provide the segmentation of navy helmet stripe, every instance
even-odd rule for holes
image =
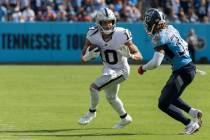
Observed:
[[[104,8],[106,16],[107,18],[109,16],[108,13],[107,9],[105,8]]]

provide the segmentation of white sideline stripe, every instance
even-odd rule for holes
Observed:
[[[204,76],[208,73],[204,71],[199,69],[196,69],[196,72],[202,76]]]

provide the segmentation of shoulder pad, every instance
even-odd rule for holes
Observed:
[[[160,38],[160,34],[155,34],[152,39],[152,43],[154,46],[155,47],[159,44]]]
[[[87,33],[87,37],[89,37],[97,33],[99,30],[97,27],[90,27]]]
[[[122,28],[118,28],[118,30],[116,30],[123,40],[127,41],[125,42],[132,40],[132,36],[131,32],[127,29]]]
[[[152,39],[152,43],[154,47],[166,44],[168,42],[166,42],[168,37],[166,33],[165,35],[165,32],[162,32],[155,34]]]
[[[99,28],[97,26],[93,26],[88,28],[90,29],[88,30],[95,30]]]

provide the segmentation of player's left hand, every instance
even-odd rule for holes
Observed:
[[[121,49],[117,51],[121,54],[121,55],[125,57],[134,59],[134,55],[130,53],[130,52],[129,48],[125,45],[123,45],[119,48]]]
[[[138,69],[138,73],[141,75],[145,74],[143,73],[147,71],[143,69],[141,64]]]

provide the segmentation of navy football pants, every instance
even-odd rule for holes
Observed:
[[[182,113],[180,109],[181,109],[188,113],[191,107],[184,102],[180,97],[186,87],[191,83],[194,78],[195,74],[195,68],[191,68],[193,69],[180,69],[180,70],[173,73],[170,77],[163,89],[162,88],[161,94],[159,98],[159,102],[158,106],[162,111],[166,113],[173,118],[178,121],[179,121],[185,125],[189,124],[190,123],[190,119],[185,117]]]

